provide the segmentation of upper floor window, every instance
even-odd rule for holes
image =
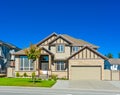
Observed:
[[[64,45],[58,45],[57,48],[57,52],[61,52],[60,53],[64,52]]]
[[[72,48],[72,52],[77,52],[79,48],[78,46],[73,46]]]
[[[27,70],[25,71],[29,70],[27,71],[32,70],[33,70],[33,66],[34,68],[32,60],[30,60],[26,57],[28,56],[20,56],[20,70],[24,70],[22,71]]]

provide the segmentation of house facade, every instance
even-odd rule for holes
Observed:
[[[105,69],[110,70],[111,70],[115,71],[120,70],[120,59],[115,59],[111,58],[111,59],[105,61],[105,64],[104,69],[107,70]]]
[[[1,41],[0,42],[0,73],[6,73],[7,66],[8,67],[9,67],[11,63],[11,61],[15,59],[13,55],[10,54],[20,50],[19,48],[14,45],[12,45],[12,44]]]
[[[36,45],[41,48],[41,55],[34,63],[34,64],[29,60],[28,59],[24,52],[24,50],[21,50],[12,54],[15,55],[15,73],[19,72],[20,75],[22,75],[26,72],[28,76],[31,76],[32,72],[36,72],[36,74],[37,76],[39,72],[41,76],[42,75],[46,75],[46,74],[50,76],[52,75],[56,75],[60,78],[67,78],[70,80],[103,80],[104,78],[104,61],[108,59],[97,51],[98,50],[98,46],[92,44],[83,40],[74,38],[68,35],[65,35],[53,33],[38,43]]]

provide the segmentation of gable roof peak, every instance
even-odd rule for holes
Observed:
[[[61,34],[59,34],[56,38],[49,43],[50,44],[54,42],[56,40],[60,38],[64,39],[65,40],[69,43],[72,44],[72,41],[66,38]]]
[[[50,35],[59,35],[55,32],[54,32]]]
[[[84,46],[84,47],[80,49],[80,50],[69,57],[68,56],[68,60],[72,58],[72,57],[76,55],[82,51],[87,48],[88,49],[95,53],[105,60],[108,60],[108,58],[104,56],[100,53],[94,49],[89,46]]]
[[[56,36],[58,36],[58,34],[54,32],[48,36],[44,39],[36,44],[38,46],[45,41],[51,37],[55,35]]]

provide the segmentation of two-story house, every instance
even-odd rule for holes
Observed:
[[[12,59],[13,60],[14,60],[14,56],[10,54],[15,52],[21,49],[19,49],[19,48],[14,45],[11,44],[6,42],[0,41],[0,73],[6,73],[7,66],[8,67],[9,67]]]
[[[30,77],[32,72],[36,72],[36,75],[38,75],[38,71],[36,70],[39,70],[40,74],[57,75],[61,78],[67,78],[71,80],[80,80],[84,79],[85,80],[92,79],[99,80],[103,80],[104,76],[104,61],[108,59],[97,51],[98,48],[99,47],[83,40],[74,38],[68,35],[65,35],[53,33],[38,43],[36,45],[39,47],[41,47],[41,55],[39,59],[38,58],[34,64],[32,64],[32,63],[27,57],[24,52],[24,50],[21,50],[15,53],[14,52],[15,58],[15,72],[19,72],[20,75],[22,75],[26,72]]]

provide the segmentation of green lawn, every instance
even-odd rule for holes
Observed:
[[[33,83],[32,79],[28,78],[0,78],[0,86],[21,86],[34,87],[50,87],[56,83],[56,81],[50,80],[37,80],[34,85],[34,83]]]

